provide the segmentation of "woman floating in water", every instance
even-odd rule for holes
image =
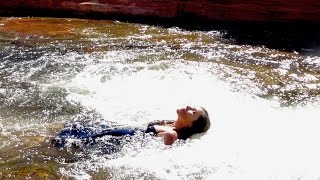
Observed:
[[[210,119],[207,111],[202,107],[194,106],[196,107],[186,106],[185,108],[181,108],[176,110],[178,116],[176,121],[156,121],[148,124],[148,128],[146,129],[153,129],[154,133],[158,136],[163,136],[164,138],[164,142],[166,145],[170,145],[174,143],[177,139],[184,139],[184,140],[195,134],[200,133],[206,132],[210,127]]]
[[[57,147],[62,147],[65,145],[67,138],[79,139],[85,142],[95,142],[95,139],[106,136],[117,137],[132,136],[141,133],[148,133],[159,137],[163,137],[164,144],[169,145],[173,144],[177,139],[182,139],[184,140],[195,134],[200,133],[206,132],[210,127],[210,121],[208,113],[203,107],[196,106],[192,107],[187,105],[186,107],[182,108],[176,110],[177,116],[177,120],[167,120],[155,121],[148,124],[146,129],[119,128],[119,127],[114,128],[105,125],[93,126],[84,125],[80,123],[71,124],[66,126],[51,142]]]

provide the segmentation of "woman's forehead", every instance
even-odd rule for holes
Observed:
[[[199,106],[195,106],[196,111],[199,113],[199,116],[205,114],[205,112],[203,108]]]
[[[204,112],[203,108],[199,106],[194,106],[194,108],[198,111]]]

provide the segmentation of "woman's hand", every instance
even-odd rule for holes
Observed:
[[[178,136],[176,131],[172,130],[173,131],[168,131],[164,133],[164,144],[167,145],[172,145],[178,138]]]

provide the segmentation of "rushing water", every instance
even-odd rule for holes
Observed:
[[[134,23],[126,23],[114,21],[41,18],[0,18],[0,177],[12,179],[21,178],[136,179],[314,179],[320,178],[319,167],[320,158],[318,142],[319,130],[320,58],[316,54],[276,50],[261,46],[239,44],[225,37],[224,31],[212,30],[186,30],[175,27],[165,27]],[[170,146],[165,146],[160,139],[137,140],[127,144],[121,151],[113,154],[103,153],[100,148],[70,149],[57,150],[49,142],[48,138],[53,136],[62,128],[64,123],[80,120],[89,120],[96,122],[105,120],[132,126],[139,126],[155,119],[176,119],[175,108],[190,104],[202,105],[209,111],[213,124],[208,133]]]

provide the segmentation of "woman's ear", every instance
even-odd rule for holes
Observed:
[[[178,135],[176,131],[169,131],[165,133],[163,139],[164,137],[164,144],[167,145],[171,145],[178,139]]]

